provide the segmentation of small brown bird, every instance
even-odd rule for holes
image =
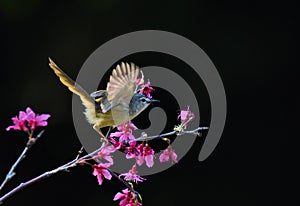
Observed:
[[[151,99],[142,94],[138,94],[136,82],[139,72],[139,68],[134,64],[122,63],[114,69],[107,85],[106,90],[99,90],[94,92],[89,95],[81,86],[76,83],[67,75],[49,58],[49,65],[53,70],[63,84],[69,88],[69,90],[78,95],[82,101],[82,102],[85,107],[85,115],[89,123],[93,124],[93,128],[107,141],[106,137],[101,132],[100,128],[110,126],[113,128],[132,119],[138,115],[144,110],[153,102],[158,102],[158,100]]]

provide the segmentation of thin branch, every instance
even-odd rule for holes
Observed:
[[[127,188],[137,195],[140,195],[137,191],[133,189],[133,188],[129,183],[124,180],[120,178],[119,177],[119,176],[108,168],[106,168],[112,175],[113,176],[126,186]]]
[[[15,193],[23,189],[28,186],[41,180],[49,177],[61,171],[68,171],[68,169],[73,167],[77,166],[80,161],[85,159],[91,156],[93,156],[97,153],[102,149],[103,145],[98,149],[96,150],[91,153],[84,156],[80,158],[77,158],[77,157],[73,160],[57,168],[50,171],[48,171],[26,182],[22,183],[6,194],[0,198],[0,203],[1,205],[4,201]]]
[[[77,161],[82,154],[84,149],[83,145],[80,150],[79,150],[77,155],[75,159],[76,159]]]
[[[158,135],[150,136],[144,136],[137,138],[136,137],[136,141],[145,141],[155,139],[163,138],[167,136],[170,136],[176,134],[178,136],[185,134],[195,134],[199,135],[199,131],[209,130],[208,129],[210,128],[208,127],[199,127],[193,130],[187,131],[184,130],[179,132],[180,131],[174,131]]]
[[[45,130],[43,130],[34,138],[29,138],[28,142],[27,142],[26,146],[23,151],[20,155],[7,174],[5,179],[2,183],[0,187],[0,191],[1,191],[8,181],[12,179],[16,174],[15,170],[18,165],[26,156],[26,154],[31,147],[35,144],[37,140],[41,137]]]

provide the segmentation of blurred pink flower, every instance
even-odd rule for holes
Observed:
[[[125,176],[124,179],[124,180],[128,181],[132,181],[136,183],[138,182],[142,182],[147,179],[140,177],[142,176],[137,175],[136,165],[135,163],[132,167],[132,169],[127,173],[120,174],[119,177],[124,176]]]
[[[96,176],[97,176],[98,181],[99,185],[102,185],[103,181],[103,179],[102,174],[106,179],[110,180],[112,176],[108,170],[106,169],[112,165],[109,163],[100,163],[98,164],[94,164],[93,167],[94,168],[93,175]]]
[[[119,205],[122,206],[139,206],[143,205],[136,200],[136,195],[127,188],[123,190],[122,189],[122,193],[120,192],[118,192],[115,196],[113,200],[115,201],[120,200]]]
[[[19,130],[23,130],[24,132],[28,132],[30,128],[31,132],[32,132],[39,126],[47,126],[47,122],[46,120],[51,116],[48,114],[36,115],[30,107],[26,107],[26,112],[22,111],[19,112],[19,116],[17,117],[13,117],[12,120],[14,125],[7,127],[6,130],[9,131],[10,129]]]
[[[113,145],[109,145],[107,144],[103,147],[102,148],[94,158],[104,159],[110,163],[111,163],[112,166],[113,163],[113,159],[111,155],[110,154],[116,151],[116,149]]]
[[[168,146],[168,148],[164,150],[162,154],[159,157],[160,162],[165,162],[169,161],[170,157],[171,157],[171,158],[174,163],[178,163],[177,156],[177,155],[174,150],[173,150],[171,146]]]
[[[112,137],[109,137],[109,140],[110,142],[116,150],[119,150],[124,148],[125,146],[125,145]]]
[[[139,144],[141,145],[138,145],[137,149],[139,150],[139,155],[138,155],[136,160],[138,165],[141,166],[144,162],[145,161],[147,166],[150,168],[151,167],[154,165],[154,150],[147,144],[144,146],[143,144]]]
[[[149,98],[151,98],[153,97],[149,94],[154,91],[153,87],[150,86],[150,81],[148,80],[149,81],[145,84],[141,85],[141,90],[140,88],[139,94],[143,94]]]
[[[177,118],[179,121],[179,118],[184,127],[185,130],[187,126],[187,123],[196,116],[190,111],[190,107],[188,105],[187,110],[181,110],[181,111]]]
[[[110,134],[110,137],[117,137],[119,138],[119,142],[121,142],[135,140],[135,138],[132,134],[132,129],[136,130],[138,128],[130,121],[127,122],[122,124],[117,127],[118,131]]]

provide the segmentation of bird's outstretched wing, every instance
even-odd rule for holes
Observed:
[[[110,103],[108,104],[101,104],[101,108],[104,113],[113,108],[119,105],[122,105],[122,109],[129,110],[129,104],[134,94],[134,92],[136,88],[136,81],[139,73],[139,69],[136,65],[132,63],[130,65],[127,63],[123,63],[122,61],[121,66],[119,64],[113,71],[109,81],[107,84],[107,88],[106,89],[108,95],[106,100]]]
[[[79,96],[82,101],[83,105],[87,108],[85,109],[95,108],[94,103],[94,101],[84,89],[79,85],[75,82],[66,74],[55,64],[53,60],[49,58],[49,65],[50,67],[59,78],[62,83],[66,86],[68,87],[68,89],[74,93]]]

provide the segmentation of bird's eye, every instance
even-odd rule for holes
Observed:
[[[141,98],[141,101],[144,102],[147,100],[145,98]]]

